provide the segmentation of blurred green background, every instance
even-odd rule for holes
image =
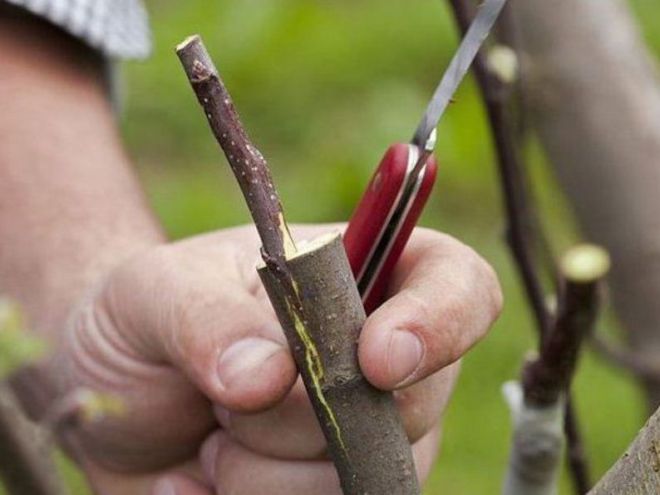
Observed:
[[[449,11],[442,0],[280,0],[202,1],[150,0],[156,51],[147,62],[125,64],[125,111],[121,127],[153,205],[173,239],[250,221],[247,210],[227,165],[214,142],[172,48],[190,33],[201,32],[217,63],[252,138],[269,161],[291,222],[327,222],[347,219],[387,145],[409,138],[433,89],[456,47],[457,37]],[[510,430],[508,413],[499,391],[504,382],[517,376],[524,354],[535,346],[534,330],[503,240],[503,219],[490,139],[473,81],[468,79],[442,122],[438,150],[442,172],[422,224],[443,230],[470,244],[496,267],[503,283],[506,299],[505,311],[490,336],[466,358],[459,386],[445,418],[442,452],[425,494],[498,494],[508,450]],[[641,396],[627,376],[588,353],[582,363],[574,391],[593,471],[599,477],[619,456],[646,418]],[[558,252],[578,238],[567,207],[535,144],[528,149],[529,166],[544,223]],[[655,0],[631,1],[655,53],[660,55],[660,4]],[[603,327],[615,333],[613,319],[604,318]],[[570,492],[565,478],[562,493]]]

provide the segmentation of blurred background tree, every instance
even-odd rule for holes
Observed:
[[[434,0],[387,1],[369,0],[302,1],[298,0],[188,1],[148,0],[156,44],[152,59],[124,66],[122,128],[153,205],[172,239],[248,222],[248,213],[228,169],[198,109],[173,51],[175,45],[193,31],[202,34],[220,68],[252,138],[268,158],[291,222],[346,221],[388,143],[408,140],[426,102],[457,45],[456,29],[445,2]],[[474,83],[470,80],[462,87],[439,129],[440,178],[421,224],[446,231],[473,246],[495,266],[503,282],[506,299],[504,314],[487,340],[467,356],[456,394],[444,420],[443,450],[425,494],[463,494],[498,493],[508,453],[510,430],[508,412],[499,392],[503,382],[517,376],[524,352],[535,347],[533,325],[503,240],[503,221],[490,138]],[[619,457],[647,416],[642,395],[628,376],[588,353],[582,364],[575,385],[576,407],[581,414],[588,455],[598,478]],[[537,144],[532,143],[527,151],[542,219],[558,251],[579,238],[573,219]],[[660,5],[654,0],[631,0],[654,54],[660,55]],[[603,324],[608,332],[617,335],[616,321],[609,316]],[[562,489],[569,494],[566,479]]]

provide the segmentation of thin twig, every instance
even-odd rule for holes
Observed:
[[[212,60],[203,45],[199,36],[191,36],[177,47],[177,53],[217,140],[224,152],[244,195],[262,242],[263,250],[270,259],[283,261],[288,253],[296,249],[284,218],[282,206],[275,188],[270,171],[264,158],[257,148],[252,145],[239,119],[230,96]]]
[[[582,495],[588,492],[592,485],[584,444],[580,430],[577,416],[572,399],[569,394],[569,401],[566,405],[564,423],[564,431],[567,441],[567,451],[566,453],[568,466],[574,489],[578,494]]]
[[[483,53],[477,56],[473,65],[473,71],[483,96],[498,158],[499,175],[503,192],[504,207],[508,223],[507,230],[507,240],[514,256],[533,313],[542,335],[546,335],[552,322],[546,305],[543,287],[535,269],[529,236],[530,215],[517,140],[515,131],[509,122],[507,111],[507,102],[512,92],[510,85],[505,84],[489,70]],[[466,32],[474,16],[472,6],[465,0],[450,0],[458,26],[462,34]]]
[[[494,141],[507,221],[507,239],[513,256],[540,334],[539,345],[540,348],[552,324],[552,316],[547,307],[543,287],[534,263],[534,241],[531,228],[535,223],[532,218],[520,154],[518,137],[521,132],[508,116],[507,101],[514,90],[489,71],[485,58],[481,52],[474,61],[473,70],[483,97]],[[582,441],[570,396],[566,402],[565,429],[569,445],[568,452],[569,465],[576,491],[581,494],[587,492],[590,486],[587,462],[583,454]],[[473,17],[473,5],[467,0],[449,0],[461,33],[465,33]],[[502,16],[509,15],[507,6]]]
[[[13,495],[63,495],[67,492],[60,478],[52,457],[52,442],[48,433],[27,419],[23,413],[9,386],[0,381],[0,474],[9,493]]]

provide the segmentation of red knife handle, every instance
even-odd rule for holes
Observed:
[[[371,274],[369,284],[365,286],[361,282],[368,264],[373,260],[374,250],[382,237],[383,232],[400,202],[407,176],[416,157],[410,155],[415,151],[414,145],[399,143],[393,145],[388,149],[370,182],[351,219],[344,236],[344,242],[350,264],[361,291],[365,310],[369,313],[378,307],[383,301],[391,274],[417,222],[430,195],[437,173],[437,163],[433,157],[429,158],[414,196],[405,210],[383,259],[378,265],[376,272]]]

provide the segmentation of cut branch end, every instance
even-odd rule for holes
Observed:
[[[514,84],[518,78],[520,69],[517,53],[512,48],[499,44],[492,47],[488,53],[487,60],[487,64],[490,71],[497,76],[502,83],[507,84]]]
[[[571,248],[564,256],[561,262],[561,270],[566,279],[572,282],[586,284],[595,282],[604,277],[609,271],[611,264],[610,257],[607,251],[600,246],[589,244],[583,244]]]
[[[192,44],[201,42],[201,38],[199,34],[195,34],[188,37],[180,43],[178,44],[176,48],[176,52],[178,53],[185,49],[188,46]]]

